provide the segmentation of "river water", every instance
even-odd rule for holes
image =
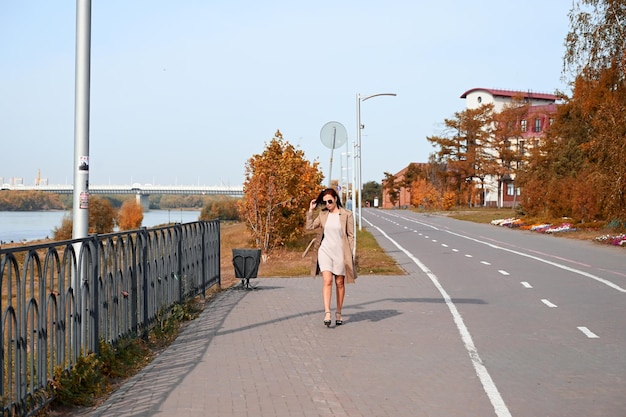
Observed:
[[[52,237],[54,228],[60,226],[64,216],[71,216],[70,211],[0,211],[0,243],[7,242],[29,241],[48,238]],[[197,221],[201,211],[193,210],[173,210],[152,210],[145,212],[142,226],[147,227],[152,227],[168,223],[187,223]]]

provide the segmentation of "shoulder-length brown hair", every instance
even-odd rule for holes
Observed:
[[[336,203],[335,203],[337,207],[343,207],[341,201],[339,194],[337,193],[335,189],[331,188],[328,188],[321,191],[316,200],[316,204],[319,206],[322,205],[324,210],[328,209],[327,208],[325,204],[323,202],[324,196],[329,195],[330,195],[335,199]]]

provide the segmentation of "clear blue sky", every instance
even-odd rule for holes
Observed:
[[[109,0],[92,2],[90,177],[91,184],[127,184],[131,182],[165,184],[241,185],[246,161],[254,154],[261,153],[278,128],[289,142],[303,150],[308,161],[319,161],[326,176],[329,170],[330,150],[320,142],[320,130],[326,122],[337,121],[346,127],[351,145],[356,135],[356,94],[396,93],[398,97],[377,97],[362,103],[362,160],[363,182],[383,180],[385,172],[395,173],[411,162],[425,162],[433,149],[425,137],[442,133],[443,120],[464,109],[463,91],[477,87],[548,92],[567,89],[560,77],[570,1],[441,0],[434,2],[403,0],[283,1],[205,0]],[[73,183],[76,1],[4,0],[0,5],[0,177],[23,177],[26,184],[33,184],[38,172],[52,184]],[[339,177],[343,148],[334,151],[333,178]]]

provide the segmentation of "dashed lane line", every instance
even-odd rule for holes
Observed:
[[[558,306],[554,304],[547,299],[541,299],[542,302],[547,306],[551,308],[555,308]]]
[[[412,218],[402,217],[405,220],[426,226],[436,230],[442,231],[455,236],[488,246],[494,249],[501,250],[544,263],[594,280],[622,293],[626,293],[626,289],[611,281],[581,270],[574,268],[530,254],[507,248],[491,243],[487,242],[445,229],[441,229],[433,225],[421,222]]]
[[[599,338],[599,336],[594,333],[587,328],[588,327],[580,326],[582,327],[577,327],[583,334],[589,338]]]

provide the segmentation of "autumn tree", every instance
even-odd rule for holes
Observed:
[[[91,196],[89,202],[88,224],[90,233],[104,234],[113,232],[117,215],[116,210],[108,199],[97,196]]]
[[[230,197],[218,197],[216,198],[212,198],[206,201],[202,209],[199,219],[205,221],[218,219],[223,220],[239,220],[239,215],[237,207],[238,199]]]
[[[579,175],[591,168],[584,155],[583,146],[588,140],[589,132],[577,101],[568,100],[563,104],[558,106],[552,126],[548,130],[539,147],[532,148],[526,164],[518,170],[516,182],[524,188],[523,199],[520,203],[525,213],[534,216],[560,217],[564,216],[589,219],[589,212],[597,213],[596,208],[586,207],[572,207],[573,201],[571,197],[572,187],[576,188],[583,185],[578,183]],[[587,216],[577,217],[576,212],[587,212]]]
[[[441,201],[441,197],[442,193],[430,182],[423,178],[418,178],[413,183],[411,189],[411,204],[416,207],[427,210],[439,208],[442,206]]]
[[[73,225],[73,220],[71,215],[65,215],[62,219],[60,226],[55,226],[52,231],[54,241],[67,240],[72,239]]]
[[[399,200],[400,193],[401,189],[401,185],[396,176],[387,172],[384,172],[385,179],[383,181],[382,189],[386,192],[393,207],[394,207]]]
[[[404,173],[403,179],[401,183],[402,188],[408,190],[409,194],[409,199],[412,203],[412,197],[413,183],[417,180],[421,178],[425,178],[425,173],[422,169],[420,165],[415,163],[410,163]]]
[[[620,219],[622,223],[626,222],[626,150],[624,144],[626,140],[626,0],[579,0],[574,3],[569,15],[570,19],[570,30],[566,38],[566,52],[564,62],[564,71],[571,70],[576,76],[573,99],[578,102],[589,133],[589,141],[581,146],[586,158],[595,168],[589,175],[602,203],[602,214],[607,218]]]
[[[139,203],[134,199],[127,199],[122,205],[117,214],[117,224],[120,230],[130,230],[140,228],[143,220],[143,209],[140,203]]]
[[[569,12],[570,30],[565,40],[566,49],[563,73],[573,75],[571,98],[563,94],[565,104],[561,105],[541,149],[534,153],[520,178],[525,185],[524,209],[529,212],[558,216],[566,215],[584,221],[597,219],[618,220],[622,225],[626,224],[626,125],[626,2],[622,0],[576,0]]]
[[[468,109],[455,113],[453,118],[444,119],[445,130],[443,135],[426,137],[433,147],[438,148],[434,154],[434,162],[444,164],[446,168],[447,181],[455,184],[457,194],[459,199],[464,198],[468,205],[473,205],[473,195],[474,181],[478,180],[481,185],[481,205],[484,199],[484,188],[485,178],[495,172],[496,159],[488,146],[493,128],[493,104],[487,104],[474,109]]]
[[[265,251],[270,251],[276,247],[295,240],[304,233],[304,224],[310,200],[317,197],[322,188],[323,176],[319,168],[319,163],[306,160],[303,151],[295,147],[284,139],[281,132],[277,131],[274,137],[265,147],[263,153],[253,155],[247,162],[245,168],[245,177],[243,186],[244,194],[238,205],[240,216],[246,223],[256,246]]]
[[[113,232],[117,215],[116,211],[108,198],[96,196],[91,196],[89,200],[88,219],[88,229],[89,233],[94,233],[101,234]],[[53,236],[55,240],[64,240],[72,238],[73,226],[73,220],[71,214],[62,218],[62,223],[57,227],[53,228]]]
[[[614,69],[616,80],[624,81],[626,73],[626,2],[622,0],[575,0],[569,13],[570,29],[565,40],[566,52],[564,58],[563,72],[573,74],[574,78],[581,76],[585,78],[595,78],[595,74],[601,73],[608,69]]]

